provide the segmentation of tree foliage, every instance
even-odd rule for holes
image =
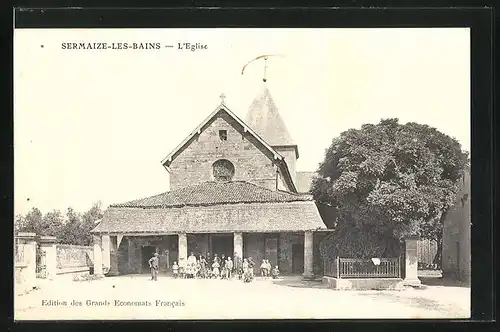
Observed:
[[[18,215],[15,220],[15,232],[32,232],[38,235],[56,236],[60,243],[80,245],[90,245],[92,242],[90,231],[95,227],[95,221],[103,217],[102,203],[98,202],[93,204],[89,210],[82,214],[77,212],[73,208],[69,207],[64,216],[58,209],[43,215],[39,209],[34,208],[25,215]]]
[[[378,125],[366,124],[359,129],[350,129],[334,139],[326,152],[324,161],[320,164],[317,177],[313,179],[312,190],[313,196],[319,203],[333,206],[336,210],[335,232],[324,240],[321,245],[322,254],[327,257],[343,256],[348,257],[386,257],[399,254],[401,239],[411,236],[440,240],[445,212],[453,205],[459,187],[458,182],[468,164],[468,154],[462,150],[458,141],[429,126],[415,123],[399,124],[398,119],[384,119]]]

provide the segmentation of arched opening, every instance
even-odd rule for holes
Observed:
[[[212,167],[213,169],[213,174],[215,181],[231,181],[235,173],[235,169],[233,164],[228,160],[224,159],[220,159],[213,163]]]

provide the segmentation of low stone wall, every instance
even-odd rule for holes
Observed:
[[[86,266],[88,267],[92,266],[93,252],[93,248],[89,246],[85,246],[62,244],[57,244],[56,248],[57,256],[57,269],[60,269]]]
[[[58,244],[56,247],[56,276],[61,277],[73,278],[76,276],[87,275],[90,273],[90,269],[93,265],[93,248],[89,246],[85,246],[62,244]]]
[[[335,290],[400,290],[404,289],[403,282],[402,278],[372,278],[340,279],[326,276],[322,278],[322,282],[327,285],[331,288]]]

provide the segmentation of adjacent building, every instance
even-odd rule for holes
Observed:
[[[442,265],[443,275],[457,279],[466,282],[470,282],[471,268],[471,232],[470,185],[470,172],[466,171],[463,176],[461,182],[461,189],[457,196],[454,206],[449,210],[444,223],[443,234]]]

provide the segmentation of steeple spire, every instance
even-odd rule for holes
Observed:
[[[273,99],[266,84],[263,84],[261,91],[254,100],[251,105],[246,116],[245,122],[261,136],[266,142],[272,146],[276,146],[295,145]]]

